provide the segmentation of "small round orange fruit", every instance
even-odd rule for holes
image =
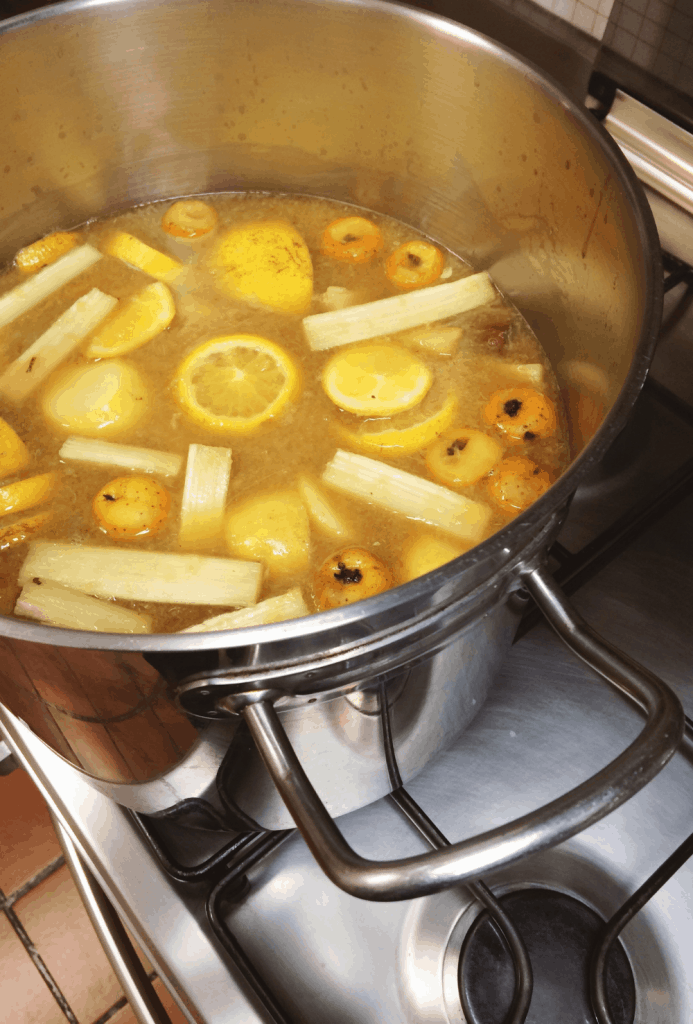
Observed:
[[[209,233],[216,226],[218,219],[217,211],[210,205],[201,200],[190,199],[178,201],[168,208],[162,219],[162,228],[171,236],[184,239],[193,239]]]
[[[113,539],[128,541],[148,538],[159,532],[167,519],[170,502],[168,491],[157,481],[148,475],[133,475],[116,478],[105,485],[93,499],[92,510],[99,527]]]
[[[426,453],[426,463],[427,467],[436,480],[446,485],[463,487],[472,485],[490,472],[503,455],[503,449],[496,439],[481,431],[459,426],[449,428],[433,443]]]
[[[383,243],[382,235],[378,227],[371,221],[359,215],[337,219],[326,227],[321,241],[321,252],[330,258],[354,264],[365,263],[373,259],[381,250]]]
[[[522,456],[504,458],[492,472],[488,484],[490,495],[504,511],[516,514],[528,508],[548,490],[552,482],[548,473],[542,470],[531,460]]]
[[[552,402],[547,396],[532,388],[517,387],[498,391],[492,396],[483,413],[487,423],[494,425],[508,437],[518,441],[531,441],[537,438],[550,436],[556,431],[557,419],[555,408]]]
[[[394,575],[386,564],[366,549],[355,547],[343,549],[327,559],[318,571],[315,578],[315,597],[319,610],[327,610],[343,606],[380,593],[396,585]]]
[[[428,286],[439,278],[444,268],[445,260],[439,249],[427,241],[419,240],[414,240],[403,244],[396,248],[388,258],[385,267],[387,276],[392,283],[403,289],[413,289]]]

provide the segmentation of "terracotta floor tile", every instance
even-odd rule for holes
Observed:
[[[65,1017],[38,972],[4,913],[0,912],[0,1024],[65,1024]]]
[[[11,894],[62,853],[53,829],[47,808],[38,790],[23,770],[17,770],[8,776],[0,778],[0,804],[2,811],[0,818],[0,887],[6,895]]]
[[[161,1000],[163,1005],[170,1017],[173,1024],[189,1024],[188,1019],[182,1012],[162,982],[157,978],[154,983],[154,987]],[[111,1018],[108,1024],[137,1024],[136,1018],[130,1006],[126,1005]]]
[[[91,1024],[121,997],[122,993],[88,918],[67,867],[63,866],[15,904],[14,908],[30,937],[81,1024]]]

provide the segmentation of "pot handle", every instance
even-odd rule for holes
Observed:
[[[426,895],[483,875],[495,869],[562,842],[610,813],[641,789],[667,764],[682,740],[685,716],[677,696],[659,679],[598,636],[577,613],[545,568],[536,568],[526,573],[522,581],[566,646],[645,713],[646,723],[637,738],[610,764],[565,795],[524,816],[481,835],[420,855],[378,863],[360,856],[347,843],[304,772],[272,704],[266,698],[247,705],[242,712],[267,769],[303,837],[325,874],[339,887],[355,897],[377,901],[404,900]]]

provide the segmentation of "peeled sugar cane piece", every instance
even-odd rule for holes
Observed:
[[[522,380],[527,381],[539,387],[544,384],[545,372],[542,363],[531,363],[515,364],[503,363],[500,368],[504,372],[518,380]]]
[[[355,305],[358,300],[356,292],[343,286],[331,285],[326,288],[325,292],[314,297],[325,309],[330,311],[342,309]]]
[[[18,285],[0,298],[0,327],[4,326],[21,315],[58,290],[101,258],[102,254],[91,245],[85,244],[71,251],[27,280]]]
[[[483,272],[456,281],[378,300],[369,303],[329,312],[307,316],[303,320],[305,334],[311,350],[320,351],[355,342],[392,334],[453,316],[492,302],[497,298],[497,293],[487,273]]]
[[[484,369],[506,377],[511,380],[528,382],[540,388],[545,383],[545,369],[541,363],[514,363],[506,361],[495,356],[491,356],[480,359],[476,357],[471,365],[477,365],[481,362]]]
[[[462,334],[461,328],[449,326],[439,325],[440,326],[415,328],[408,331],[400,332],[394,340],[409,347],[417,348],[433,354],[444,356],[453,356],[457,350]]]
[[[298,490],[301,498],[307,510],[309,518],[314,527],[324,534],[335,539],[346,539],[352,532],[344,518],[334,507],[332,503],[322,489],[313,482],[309,477],[304,475],[298,479]]]
[[[281,595],[265,600],[250,608],[220,614],[179,632],[184,633],[204,632],[240,628],[266,624],[298,618],[309,615],[310,611],[303,598],[300,588],[294,588]]]
[[[58,472],[49,472],[28,478],[0,487],[0,516],[13,512],[21,512],[40,504],[47,500],[55,491],[59,477]]]
[[[18,472],[30,462],[30,455],[24,443],[14,430],[5,420],[0,418],[0,479]]]
[[[116,306],[118,300],[94,288],[75,302],[30,346],[0,375],[0,395],[16,403],[25,400],[67,356],[76,349]]]
[[[174,453],[169,453],[147,448],[142,448],[94,439],[70,436],[63,444],[59,452],[59,459],[67,461],[75,461],[106,466],[116,466],[136,472],[145,472],[163,476],[175,476],[179,473],[184,457]]]
[[[189,448],[181,510],[179,544],[185,548],[194,548],[212,546],[221,537],[224,521],[224,515],[232,465],[232,453],[229,448],[192,444]]]
[[[34,578],[47,579],[95,596],[125,600],[194,605],[215,605],[243,607],[256,604],[262,581],[263,569],[261,563],[229,559],[105,547],[46,541],[32,543],[19,575],[19,584],[23,585]]]
[[[396,469],[378,461],[338,449],[335,455],[326,467],[321,480],[345,494],[370,502],[388,511],[430,524],[461,540],[475,544],[484,539],[491,515],[489,507],[410,473]]]
[[[152,624],[149,616],[119,606],[112,602],[104,601],[50,581],[37,579],[24,585],[15,605],[14,614],[53,626],[91,631],[118,633],[152,633]]]

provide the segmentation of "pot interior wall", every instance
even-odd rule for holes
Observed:
[[[644,261],[631,203],[608,160],[560,97],[516,60],[468,31],[414,12],[371,3],[269,2],[124,1],[115,3],[65,4],[58,18],[40,15],[3,35],[0,73],[1,117],[5,149],[0,206],[0,259],[10,259],[18,247],[42,233],[150,199],[225,189],[284,190],[339,198],[402,218],[468,258],[477,269],[487,269],[530,319],[560,375],[569,361],[565,384],[590,393],[595,409],[572,420],[575,449],[579,450],[607,413],[630,368],[642,320],[646,289]],[[575,379],[574,361],[596,366],[600,373]]]

